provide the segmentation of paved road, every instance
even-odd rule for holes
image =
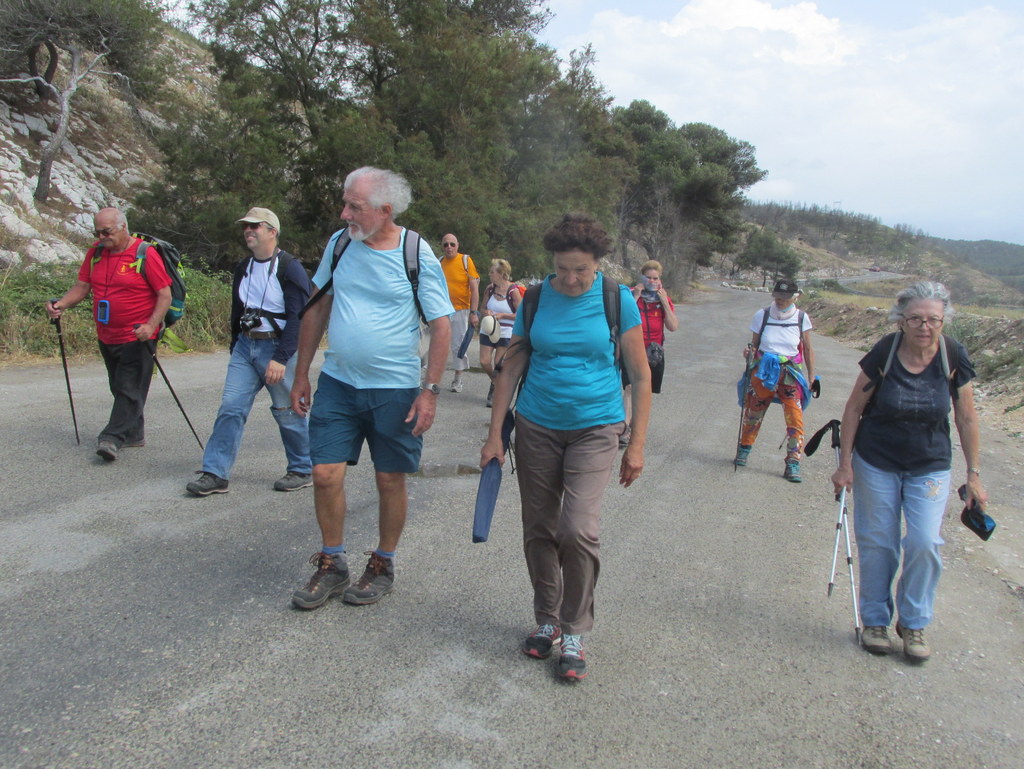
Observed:
[[[425,460],[438,475],[410,480],[412,503],[395,592],[374,607],[350,607],[335,601],[310,614],[289,608],[289,593],[306,579],[317,540],[310,493],[276,494],[268,486],[283,470],[283,455],[265,399],[253,414],[229,494],[200,500],[185,497],[182,486],[200,466],[200,453],[162,384],[156,382],[147,415],[150,444],[104,466],[90,447],[109,407],[101,365],[89,362],[71,370],[85,445],[74,444],[59,366],[0,370],[5,493],[0,501],[0,693],[0,767],[440,767],[447,769],[498,767],[972,767],[1019,769],[1024,755],[1024,603],[1011,591],[1017,555],[984,547],[951,518],[936,620],[929,632],[936,656],[924,667],[867,655],[854,645],[848,580],[841,572],[834,596],[826,598],[836,510],[826,482],[834,461],[826,450],[806,461],[802,486],[782,481],[781,414],[773,407],[749,468],[735,474],[730,464],[737,424],[734,383],[747,320],[763,297],[718,289],[679,309],[683,331],[670,337],[666,393],[656,398],[646,472],[635,487],[607,492],[596,629],[587,637],[592,676],[575,687],[553,679],[551,664],[528,659],[516,650],[531,622],[530,597],[519,543],[516,482],[506,477],[490,543],[470,544],[470,518],[477,476],[453,474],[459,463],[474,465],[487,418],[484,375],[471,375],[465,393],[443,395],[440,423],[428,436]],[[166,368],[204,438],[216,410],[226,354],[167,357]],[[840,413],[859,353],[822,338],[817,344],[825,392],[807,416],[815,427]],[[376,512],[368,465],[351,470],[349,549],[355,553],[374,544]],[[986,445],[985,468],[993,494],[1020,493],[1009,454]],[[1020,524],[1001,511],[1001,526],[1012,534]]]

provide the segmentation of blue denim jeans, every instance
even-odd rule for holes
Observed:
[[[287,471],[309,475],[312,470],[309,455],[308,418],[297,415],[290,407],[290,390],[293,382],[296,360],[295,354],[288,362],[283,380],[276,385],[268,385],[265,380],[266,369],[277,348],[277,339],[252,339],[240,334],[235,344],[228,366],[221,403],[212,432],[204,453],[203,470],[225,479],[229,478],[242,438],[246,421],[258,392],[265,387],[271,396],[271,412],[277,422],[287,458]]]
[[[942,568],[939,546],[944,544],[940,531],[949,492],[950,470],[936,471],[917,475],[879,470],[853,453],[854,526],[860,571],[860,608],[864,626],[889,626],[894,610],[891,587],[902,558],[902,573],[897,584],[896,605],[900,624],[909,629],[922,629],[933,619],[934,599]],[[901,517],[905,520],[906,532],[901,541]]]

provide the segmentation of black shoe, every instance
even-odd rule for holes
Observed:
[[[110,462],[116,460],[118,453],[118,446],[110,441],[102,440],[98,442],[96,453],[105,461]]]
[[[341,592],[350,584],[350,578],[343,554],[333,555],[322,552],[318,552],[311,557],[309,562],[318,568],[304,588],[294,591],[291,602],[298,608],[305,609],[315,609],[323,605],[331,596]]]
[[[214,493],[226,493],[228,490],[228,480],[219,477],[211,473],[203,472],[197,480],[191,482],[186,485],[186,490],[190,493],[198,497],[204,497]]]
[[[369,551],[370,558],[363,574],[357,582],[346,589],[343,594],[343,601],[350,604],[363,605],[375,603],[392,591],[395,574],[393,559],[382,557],[375,552]]]

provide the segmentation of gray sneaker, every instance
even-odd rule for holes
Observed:
[[[109,462],[116,460],[118,452],[118,448],[117,445],[110,441],[102,440],[98,442],[97,447],[96,454],[101,457],[104,461]]]
[[[302,474],[289,471],[286,475],[276,481],[273,486],[274,490],[285,492],[298,490],[309,487],[313,485],[311,474]]]
[[[186,485],[186,490],[191,494],[198,497],[204,497],[216,493],[227,493],[228,489],[228,480],[219,477],[213,474],[204,471],[197,480],[190,482]]]
[[[350,584],[350,578],[344,554],[331,555],[323,552],[318,552],[311,557],[309,562],[318,568],[304,588],[294,591],[291,602],[298,608],[303,609],[316,609],[323,605],[330,597],[343,591]]]
[[[861,642],[864,649],[872,654],[881,655],[886,655],[891,653],[892,647],[887,627],[881,626],[870,626],[863,629],[861,637]]]
[[[371,604],[378,601],[385,595],[392,591],[395,574],[393,559],[385,558],[372,551],[366,551],[370,556],[367,566],[359,580],[344,591],[343,601],[350,604],[361,605]]]

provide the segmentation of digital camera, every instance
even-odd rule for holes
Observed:
[[[239,321],[240,330],[243,332],[249,332],[259,327],[262,323],[262,318],[257,310],[246,308]]]

